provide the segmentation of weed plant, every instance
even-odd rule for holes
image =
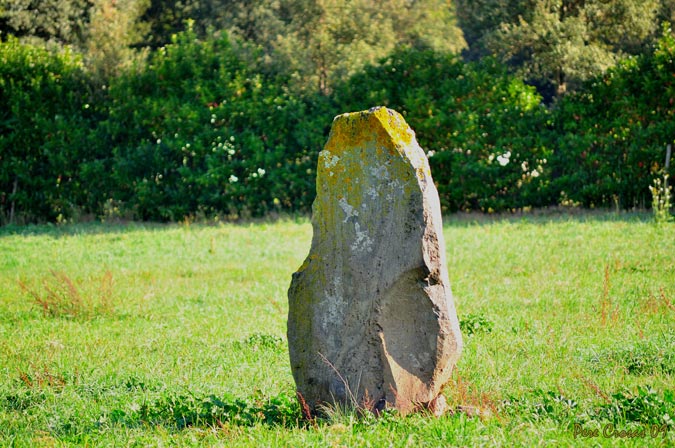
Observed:
[[[673,218],[670,211],[672,206],[671,203],[672,189],[668,184],[668,174],[663,174],[663,181],[659,178],[655,178],[652,186],[649,187],[652,197],[652,209],[655,221],[658,223],[670,222]]]

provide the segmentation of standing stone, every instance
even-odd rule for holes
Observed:
[[[299,392],[313,414],[321,411],[321,406],[338,404],[365,407],[376,413],[385,408],[396,408],[403,414],[424,407],[437,411],[445,404],[440,393],[460,355],[462,341],[447,273],[439,198],[431,177],[428,161],[413,132],[397,112],[381,107],[366,111],[341,115],[335,118],[328,141],[319,155],[316,185],[317,195],[313,205],[313,239],[308,257],[293,276],[289,291],[288,339],[292,372]]]

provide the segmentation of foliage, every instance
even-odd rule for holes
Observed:
[[[469,335],[480,333],[488,333],[492,332],[493,326],[493,322],[488,319],[482,315],[478,314],[468,314],[468,315],[460,319],[460,327],[462,334]]]
[[[87,32],[88,17],[90,0],[0,0],[0,33],[30,40],[37,40],[68,45],[77,45],[82,43]]]
[[[156,49],[170,43],[172,36],[184,31],[189,20],[195,22],[193,26],[199,33],[206,33],[206,26],[216,26],[220,29],[223,24],[219,22],[222,14],[229,10],[232,2],[227,2],[192,0],[149,0],[147,8],[139,19],[143,22],[147,23],[149,28],[144,40],[144,45]]]
[[[168,43],[172,33],[184,30],[186,20],[191,20],[199,37],[210,36],[214,30],[226,31],[249,44],[262,50],[263,57],[260,63],[264,70],[290,77],[289,81],[294,90],[329,93],[334,84],[357,72],[367,63],[374,63],[400,45],[428,46],[437,50],[457,52],[465,46],[461,32],[455,25],[454,10],[449,2],[442,0],[419,0],[415,2],[400,0],[381,0],[375,1],[355,0],[347,2],[339,0],[250,0],[245,2],[228,0],[212,0],[162,1],[154,0],[142,18],[152,25],[151,43],[158,46]]]
[[[147,33],[147,24],[138,19],[147,8],[146,0],[117,0],[113,2],[106,0],[92,0],[87,35],[83,47],[88,68],[98,82],[105,84],[110,79],[143,60],[145,55],[143,51],[138,51],[136,47]]]
[[[519,16],[523,16],[528,9],[532,8],[533,0],[455,0],[458,24],[462,30],[468,45],[467,53],[472,60],[490,54],[485,43],[489,35],[497,30],[502,23],[514,23],[518,21]]]
[[[157,52],[146,69],[117,78],[109,88],[110,104],[108,119],[102,124],[102,131],[113,149],[111,165],[113,183],[112,196],[99,198],[102,203],[110,199],[120,202],[139,219],[176,220],[199,213],[207,215],[256,216],[282,209],[307,210],[312,200],[311,175],[314,165],[311,154],[318,151],[323,132],[317,132],[309,110],[312,106],[287,91],[280,82],[250,71],[234,52],[226,36],[201,42],[192,31],[177,35],[173,42]]]
[[[661,393],[650,386],[638,386],[636,392],[625,389],[613,394],[610,402],[599,406],[589,417],[602,421],[608,421],[614,423],[622,423],[631,422],[655,425],[666,425],[670,430],[675,429],[675,390],[666,390]]]
[[[420,144],[428,153],[444,211],[468,210],[499,211],[527,206],[548,205],[549,201],[545,189],[548,172],[547,160],[551,152],[542,132],[530,132],[534,129],[544,129],[547,125],[548,113],[540,104],[540,98],[533,89],[507,73],[505,67],[492,59],[467,64],[453,56],[440,54],[429,50],[402,49],[395,52],[376,66],[370,66],[336,90],[340,110],[349,111],[364,109],[377,104],[385,105],[401,112],[417,134]]]
[[[100,425],[117,425],[134,426],[142,424],[153,426],[162,425],[182,429],[193,426],[202,426],[221,427],[228,424],[240,426],[252,426],[260,423],[264,424],[291,427],[299,425],[302,418],[297,400],[293,397],[283,393],[270,398],[258,397],[251,399],[241,399],[230,396],[218,397],[211,395],[207,397],[198,397],[191,393],[183,394],[166,393],[154,402],[141,404],[138,408],[127,411],[120,409],[115,409],[100,416],[97,422]]]
[[[318,91],[325,94],[330,92],[335,83],[346,79],[357,72],[366,64],[372,64],[389,53],[398,46],[415,44],[457,53],[464,46],[461,34],[453,25],[452,11],[445,1],[425,0],[413,3],[399,0],[387,1],[375,1],[357,0],[345,3],[339,0],[310,1],[304,0],[286,1],[289,20],[286,32],[277,36],[274,46],[275,52],[285,63],[289,64],[293,73],[305,84],[315,85]]]
[[[568,398],[558,392],[548,390],[536,389],[529,393],[520,397],[509,397],[501,403],[502,410],[508,414],[515,414],[520,415],[525,419],[534,422],[538,422],[549,419],[560,422],[566,423],[574,419],[575,415],[580,412],[580,406],[578,402],[573,399]]]
[[[265,349],[280,352],[288,349],[282,338],[274,335],[259,333],[254,333],[246,338],[238,344],[240,346],[249,347],[255,351]]]
[[[536,389],[526,396],[518,398],[511,397],[502,403],[503,410],[509,414],[518,414],[534,422],[550,419],[570,427],[574,424],[588,427],[604,423],[623,426],[633,424],[654,425],[661,428],[661,432],[675,429],[675,391],[666,389],[662,393],[649,386],[638,386],[636,393],[625,388],[608,397],[605,403],[594,406],[589,403],[579,403],[562,395],[558,392]]]
[[[71,51],[54,52],[38,47],[20,43],[17,38],[9,37],[6,42],[0,42],[0,223],[45,220],[54,221],[72,214],[74,208],[87,207],[87,186],[83,184],[81,173],[84,164],[93,157],[88,141],[89,133],[95,121],[95,115],[88,101],[89,88],[80,58]]]
[[[675,86],[672,75],[675,70],[675,36],[665,27],[652,52],[638,58],[627,59],[615,68],[589,82],[582,91],[564,98],[556,107],[554,117],[557,146],[551,165],[554,175],[552,182],[552,194],[567,198],[586,206],[647,207],[650,203],[649,187],[655,174],[663,171],[666,147],[675,137],[675,122],[674,118]]]
[[[258,5],[259,10],[240,5],[222,16],[230,31],[196,31],[197,22],[186,22],[187,29],[148,55],[135,49],[148,29],[138,17],[148,4],[131,0],[114,3],[95,2],[89,12],[86,50],[81,57],[69,49],[57,52],[21,42],[10,35],[0,46],[0,224],[90,218],[177,221],[189,216],[239,218],[286,212],[309,212],[313,198],[316,156],[325,141],[332,116],[384,104],[403,113],[429,157],[444,212],[465,211],[498,212],[569,203],[590,207],[650,207],[653,177],[674,174],[664,168],[662,151],[675,135],[673,115],[675,38],[667,26],[651,50],[627,59],[547,106],[535,89],[493,57],[468,63],[444,50],[434,50],[433,36],[444,35],[439,29],[428,35],[409,25],[420,11],[395,16],[381,15],[365,2],[350,2],[350,14],[338,17],[329,3],[301,1]],[[426,7],[434,24],[453,10],[430,1]],[[580,21],[595,3],[589,2],[581,9],[565,9],[565,20]],[[266,46],[259,42],[269,32],[293,29]],[[508,8],[484,19],[496,23],[511,18]],[[382,19],[380,42],[364,30]],[[316,9],[318,22],[298,20]],[[571,42],[561,30],[560,45]],[[523,16],[525,21],[535,16],[539,9]],[[621,44],[601,44],[603,51]]]
[[[634,55],[642,53],[658,34],[659,20],[671,20],[672,0],[618,0],[609,2],[602,0],[511,0],[507,1],[495,0],[470,1],[458,0],[459,22],[465,32],[475,55],[493,54],[510,62],[525,78],[537,83],[544,93],[546,85],[553,87],[554,95],[560,96],[568,90],[576,90],[584,80],[599,75],[626,55]]]

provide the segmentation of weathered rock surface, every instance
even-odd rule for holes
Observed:
[[[374,411],[394,407],[403,414],[425,406],[438,413],[444,402],[439,395],[460,355],[462,342],[447,273],[439,198],[431,177],[428,162],[412,131],[398,113],[381,107],[362,112],[341,115],[335,118],[328,141],[319,156],[316,185],[317,196],[313,205],[313,238],[309,255],[293,277],[289,290],[288,338],[292,371],[298,389],[314,414],[324,405],[341,404],[367,407]]]

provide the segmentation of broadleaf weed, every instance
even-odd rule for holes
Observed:
[[[597,351],[592,349],[585,357],[595,371],[599,371],[606,367],[612,367],[619,366],[625,369],[626,373],[633,375],[675,374],[675,334],[663,334],[657,337],[614,348]]]
[[[649,386],[638,386],[637,391],[633,392],[627,389],[614,393],[610,402],[602,405],[589,413],[590,418],[602,421],[607,421],[615,424],[636,423],[659,425],[666,425],[675,429],[675,391],[667,390],[661,393]]]
[[[199,397],[192,393],[179,394],[171,392],[166,392],[154,401],[144,403],[126,410],[122,409],[114,409],[100,416],[98,420],[99,425],[115,424],[131,427],[146,424],[152,426],[161,426],[179,429],[190,427],[221,427],[226,424],[247,427],[262,424],[270,426],[297,427],[303,419],[299,405],[295,397],[283,393],[270,398],[244,399],[231,396],[218,397],[214,395]]]
[[[280,352],[286,350],[286,345],[284,339],[278,336],[269,334],[259,333],[253,333],[244,339],[235,343],[236,348],[249,348],[254,351],[263,350],[269,350],[275,352]]]
[[[480,333],[488,333],[492,332],[493,326],[493,322],[488,319],[484,316],[480,314],[468,314],[460,319],[460,329],[464,335],[472,335]]]

